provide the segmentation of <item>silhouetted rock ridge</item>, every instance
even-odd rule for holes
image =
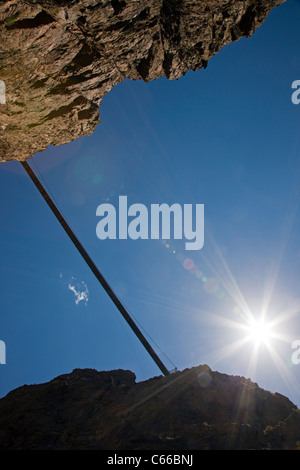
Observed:
[[[87,449],[124,450],[144,450],[249,449],[296,449],[300,438],[300,413],[296,406],[286,397],[263,390],[248,379],[227,375],[212,371],[206,364],[174,373],[167,377],[159,376],[136,384],[134,373],[124,370],[104,371],[100,372],[92,369],[76,369],[71,373],[59,376],[48,383],[19,387],[0,400],[0,449],[60,449],[64,450]]]

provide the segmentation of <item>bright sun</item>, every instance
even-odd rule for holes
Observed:
[[[267,323],[263,320],[262,319],[258,320],[252,319],[248,326],[247,327],[248,334],[249,339],[253,341],[257,344],[268,344],[269,341],[272,335],[271,326],[271,325]]]

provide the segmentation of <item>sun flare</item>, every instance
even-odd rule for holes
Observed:
[[[258,320],[254,319],[252,319],[247,326],[248,338],[253,341],[258,345],[263,344],[267,345],[269,342],[272,336],[272,331],[271,324],[267,323],[262,319]]]

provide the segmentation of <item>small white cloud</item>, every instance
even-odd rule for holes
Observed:
[[[79,302],[83,301],[86,305],[89,299],[89,292],[86,284],[82,281],[81,282],[81,283],[77,282],[78,283],[70,282],[69,282],[68,286],[69,290],[73,292],[75,296],[75,302],[77,306]],[[72,281],[74,281],[74,278],[72,278]]]
[[[59,275],[60,280],[62,281],[63,285],[67,285],[69,290],[74,293],[76,306],[77,305],[83,301],[86,306],[89,299],[89,291],[86,284],[82,281],[77,281],[75,277],[73,276],[72,276],[70,281],[68,282],[63,281],[63,277],[64,277],[62,272],[60,272]]]

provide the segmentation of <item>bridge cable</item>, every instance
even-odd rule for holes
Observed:
[[[126,309],[103,276],[68,224],[63,216],[39,180],[30,166],[26,161],[21,161],[22,166],[46,202],[58,221],[88,265],[97,279],[116,306],[121,314],[138,338],[158,367],[165,376],[168,376],[170,373],[164,364],[153,349],[145,337],[131,317]]]

